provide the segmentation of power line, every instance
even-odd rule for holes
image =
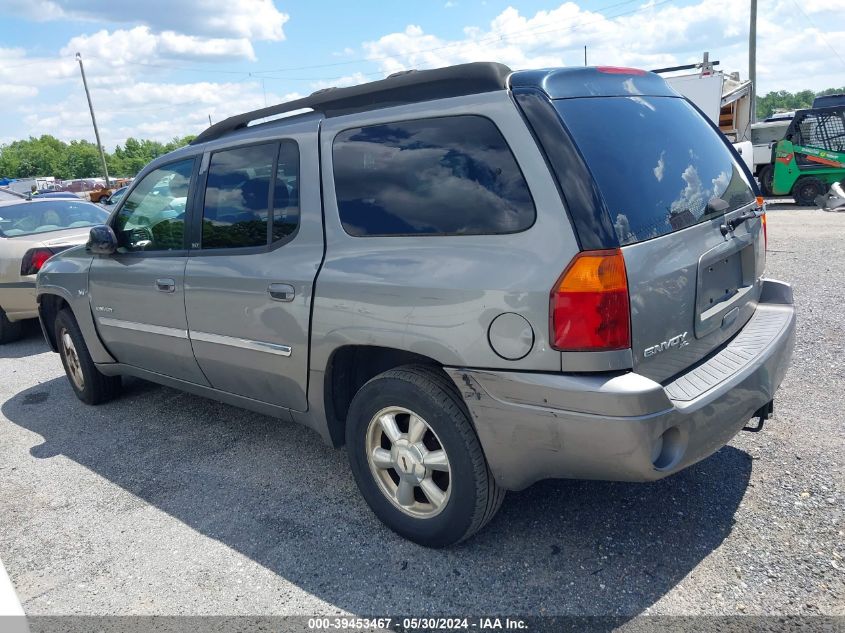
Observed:
[[[818,35],[833,52],[833,53],[845,67],[845,60],[827,39],[821,29],[819,29],[796,1],[797,0],[792,0],[795,5],[807,21],[818,33]]]
[[[70,63],[76,60],[71,57],[57,57],[53,58],[44,58],[14,65],[0,65],[4,69],[13,69],[35,65],[59,62],[66,62]]]

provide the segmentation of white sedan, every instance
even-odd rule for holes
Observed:
[[[56,253],[70,247],[86,243],[92,226],[104,223],[109,215],[106,211],[94,204],[80,200],[54,198],[36,199],[0,199],[0,345],[17,339],[21,333],[21,321],[38,317],[35,293],[36,274],[45,262]]]

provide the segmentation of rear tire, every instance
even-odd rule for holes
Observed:
[[[17,340],[22,337],[23,325],[21,321],[11,322],[4,311],[0,308],[0,344],[6,344]]]
[[[762,193],[767,196],[773,196],[772,184],[773,182],[774,168],[770,164],[763,167],[760,171],[758,176]]]
[[[793,187],[793,196],[797,204],[803,206],[815,206],[815,199],[819,196],[823,196],[827,191],[827,187],[824,182],[818,178],[810,176],[803,176],[798,178]]]
[[[55,322],[55,337],[62,362],[72,388],[79,399],[89,405],[96,405],[109,401],[118,395],[121,384],[120,376],[106,376],[99,371],[94,363],[75,318],[69,310],[64,309],[58,312]]]
[[[353,398],[347,418],[346,439],[351,469],[364,499],[379,519],[396,533],[421,545],[432,547],[445,547],[470,537],[489,522],[501,505],[505,491],[497,486],[490,471],[463,401],[452,382],[438,370],[424,366],[410,365],[384,372],[367,382]]]

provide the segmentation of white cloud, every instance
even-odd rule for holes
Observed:
[[[4,99],[13,100],[25,99],[37,96],[39,90],[33,86],[5,85],[2,90]]]
[[[462,39],[448,40],[426,32],[419,26],[411,24],[402,31],[388,34],[362,45],[365,55],[387,72],[416,68],[429,68],[473,61],[501,61],[515,69],[583,64],[583,46],[588,46],[588,63],[654,68],[698,61],[705,50],[721,62],[720,69],[747,74],[747,5],[730,0],[706,0],[679,8],[662,0],[651,0],[645,4],[618,9],[609,16],[583,9],[572,1],[527,17],[511,6],[494,18],[486,28],[466,27]],[[808,24],[806,17],[796,10],[792,0],[775,0],[758,14],[758,83],[762,91],[782,89],[824,88],[841,85],[845,62],[833,55],[825,40],[842,49],[840,55],[845,58],[845,30],[841,22],[845,0],[810,0],[802,7],[816,25],[824,25],[829,29],[822,32]]]
[[[653,169],[653,172],[658,182],[662,181],[664,173],[665,165],[665,151],[662,151],[656,165]]]
[[[255,59],[253,47],[248,39],[216,38],[205,38],[168,31],[160,33],[153,33],[148,26],[140,26],[125,30],[121,29],[111,32],[104,30],[88,35],[82,35],[72,38],[60,52],[62,56],[71,57],[77,52],[81,53],[84,59],[92,58],[111,66],[121,66],[136,63],[154,63],[160,60],[187,59],[203,61],[212,61],[232,59]]]
[[[148,25],[153,31],[171,31],[209,37],[240,38],[278,41],[285,39],[283,28],[290,17],[276,8],[272,0],[145,0],[134,2],[121,2],[117,7],[114,0],[12,0],[6,0],[4,10],[34,20],[83,20],[101,22]]]
[[[357,72],[349,75],[314,82],[310,84],[312,90],[318,90],[333,87],[342,87],[356,85],[380,78],[363,74],[365,73]]]
[[[301,95],[266,93],[266,101],[260,81],[237,82],[156,83],[148,82],[128,82],[117,86],[92,88],[92,94],[103,144],[110,150],[130,136],[166,141],[174,137],[198,133],[208,126],[208,116],[216,123],[229,116],[296,98]],[[84,94],[80,89],[64,99],[24,116],[21,136],[51,134],[63,140],[84,138],[93,140],[91,122]]]

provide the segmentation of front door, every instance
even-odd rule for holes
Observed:
[[[150,172],[134,187],[110,222],[119,242],[117,252],[109,256],[94,256],[89,275],[89,296],[98,331],[106,347],[119,362],[160,374],[204,385],[208,385],[194,358],[189,338],[184,303],[184,281],[187,253],[185,242],[186,209],[193,186],[196,159],[192,157],[168,164]]]
[[[199,182],[205,181],[204,194],[198,197],[194,238],[186,270],[186,308],[189,333],[197,362],[214,388],[263,402],[302,411],[307,410],[307,381],[310,307],[314,282],[323,254],[323,242],[317,156],[316,120],[292,126],[285,138],[215,151],[208,156]]]

